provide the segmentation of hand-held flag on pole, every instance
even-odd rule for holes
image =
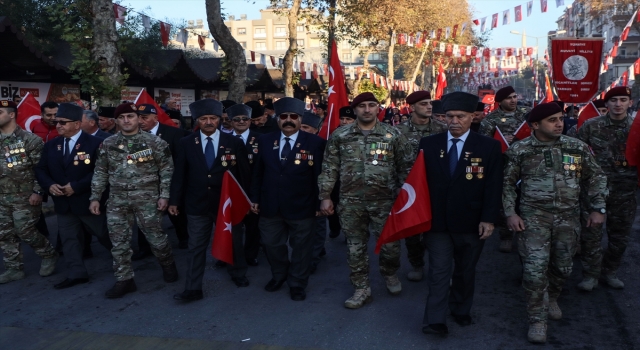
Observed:
[[[531,136],[531,130],[526,120],[521,124],[521,126],[514,132],[514,136],[519,140],[522,140],[530,136]]]
[[[435,99],[437,100],[441,99],[442,95],[444,94],[444,90],[447,86],[446,75],[445,75],[443,66],[440,63],[438,70],[438,74],[437,85],[435,95]]]
[[[31,132],[31,123],[36,120],[41,118],[41,112],[39,103],[32,94],[28,92],[23,98],[17,107],[17,114],[16,121],[20,127],[26,130]]]
[[[244,218],[251,208],[251,202],[235,178],[230,171],[226,171],[223,177],[222,187],[217,218],[215,228],[211,253],[217,259],[233,265],[233,248],[232,227],[241,223]]]
[[[143,104],[150,104],[154,106],[157,112],[159,122],[170,126],[175,127],[175,125],[166,112],[161,108],[158,105],[155,101],[146,91],[147,90],[143,88],[135,99],[134,104],[138,105]]]
[[[330,134],[339,126],[340,117],[339,112],[340,108],[348,105],[348,100],[343,72],[338,55],[336,42],[333,40],[331,47],[332,47],[330,56],[329,75],[328,104],[328,112],[323,122],[322,127],[318,135],[324,139],[328,139]]]
[[[588,104],[579,111],[577,125],[577,129],[579,129],[585,121],[595,117],[600,116],[600,114],[598,110],[595,106],[591,100]]]
[[[504,136],[498,127],[496,127],[496,132],[495,130],[493,138],[499,141],[501,145],[501,147],[502,153],[506,152],[506,151],[509,147],[509,145]]]

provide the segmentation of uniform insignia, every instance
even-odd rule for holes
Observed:
[[[8,106],[8,102],[5,100],[4,100],[0,101],[0,102],[3,107],[7,107]]]
[[[440,153],[440,158],[443,158],[444,156],[444,150],[441,150]]]
[[[138,110],[142,111],[145,110],[146,106],[143,105],[143,106],[138,107]]]
[[[392,138],[392,135],[389,133],[388,133],[384,136],[387,138]]]
[[[62,147],[61,145],[57,145],[57,150],[60,151],[61,151]]]
[[[296,146],[296,148],[299,148],[300,147],[300,143],[297,143]]]
[[[137,106],[136,108],[135,104],[131,104],[131,107],[134,111],[137,110]]]
[[[631,95],[631,90],[628,86],[626,89],[627,94]]]
[[[80,148],[80,144],[76,144],[75,149],[78,150]]]

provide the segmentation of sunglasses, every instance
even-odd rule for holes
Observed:
[[[68,123],[76,122],[74,121],[64,121],[58,120],[54,122],[56,123],[54,124],[59,124],[63,126],[64,126]]]
[[[250,118],[246,117],[236,117],[232,118],[232,121],[235,122],[245,122],[250,120]]]
[[[288,118],[290,118],[292,120],[298,120],[299,116],[298,114],[292,113],[286,114],[288,113],[283,113],[279,115],[280,120],[285,120]]]

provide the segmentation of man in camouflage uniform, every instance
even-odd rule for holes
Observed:
[[[578,131],[578,138],[588,144],[595,154],[595,158],[607,177],[609,194],[606,204],[607,215],[606,228],[608,239],[608,247],[603,255],[601,246],[602,234],[602,227],[585,227],[583,222],[581,241],[582,245],[581,256],[584,280],[577,287],[588,292],[598,285],[598,279],[602,273],[602,280],[611,287],[617,289],[624,289],[624,283],[616,277],[616,273],[620,266],[623,255],[628,243],[637,208],[636,197],[636,192],[638,180],[637,167],[628,165],[625,156],[626,143],[633,120],[628,114],[628,109],[632,105],[631,90],[627,87],[616,87],[608,91],[604,98],[609,111],[606,115],[587,120]]]
[[[119,298],[130,292],[135,292],[137,288],[133,279],[134,273],[131,264],[132,250],[130,244],[132,237],[131,227],[135,216],[138,225],[147,238],[153,253],[158,259],[162,267],[164,280],[168,283],[177,281],[178,275],[167,234],[162,231],[161,223],[162,213],[167,208],[170,195],[170,183],[173,171],[173,163],[168,144],[163,140],[155,135],[141,131],[138,124],[138,118],[135,105],[131,103],[126,103],[117,107],[115,113],[116,121],[121,131],[104,140],[99,152],[91,185],[90,210],[93,214],[99,214],[101,196],[107,185],[110,185],[110,195],[107,205],[107,222],[110,238],[113,244],[112,254],[114,260],[113,265],[117,282],[114,287],[106,292],[106,298]]]
[[[351,270],[351,281],[356,289],[354,295],[345,302],[346,308],[359,308],[371,300],[371,291],[369,279],[369,261],[367,247],[370,232],[378,239],[398,192],[406,178],[415,158],[407,139],[395,128],[379,122],[377,118],[379,102],[372,93],[364,93],[357,96],[352,103],[356,116],[356,123],[338,128],[331,136],[327,144],[321,173],[318,179],[322,215],[329,215],[333,213],[333,203],[330,196],[337,179],[341,182],[340,204],[337,210],[348,247],[348,263]],[[395,296],[401,292],[401,284],[396,275],[400,265],[400,243],[396,241],[382,246],[380,257],[380,270],[385,280],[388,291]]]
[[[483,135],[493,138],[497,127],[510,145],[517,140],[514,135],[525,119],[526,109],[518,109],[517,102],[517,95],[513,87],[507,86],[497,91],[495,97],[495,101],[499,103],[499,108],[489,114],[482,121],[478,132]],[[499,251],[507,253],[512,252],[513,232],[507,229],[503,210],[499,219],[495,226],[499,233],[501,241]]]
[[[509,229],[521,232],[518,239],[518,247],[523,265],[523,276],[522,283],[526,293],[529,322],[528,341],[536,343],[546,343],[547,317],[555,320],[563,318],[557,301],[565,281],[570,275],[579,232],[579,195],[584,190],[593,209],[586,226],[599,226],[604,220],[603,211],[607,192],[605,176],[586,144],[576,139],[562,135],[563,124],[562,111],[558,105],[552,102],[538,105],[529,114],[528,121],[533,130],[532,136],[514,144],[505,152],[506,164],[504,172],[503,203]],[[515,185],[518,180],[522,181],[520,205],[521,217],[515,213],[516,198]]]
[[[603,99],[599,99],[592,102],[598,111],[600,116],[605,116],[608,112],[608,110]],[[570,127],[566,135],[572,137],[577,138],[578,133],[577,130],[578,124],[577,124]]]
[[[431,96],[429,91],[415,91],[405,99],[410,106],[412,118],[396,126],[399,130],[408,140],[411,145],[414,160],[416,158],[419,150],[420,139],[438,133],[448,131],[447,125],[431,118],[432,114]],[[408,253],[409,260],[413,268],[406,277],[411,281],[421,281],[424,275],[423,268],[425,264],[424,259],[425,246],[422,240],[422,234],[406,238],[405,242]]]
[[[42,190],[36,180],[34,168],[39,162],[43,146],[43,140],[34,134],[25,131],[16,124],[17,106],[13,101],[0,101],[0,140],[5,156],[5,162],[0,167],[0,244],[4,257],[5,272],[0,275],[0,283],[6,283],[24,278],[23,263],[23,256],[20,246],[20,241],[24,241],[33,248],[35,252],[43,258],[40,270],[40,276],[50,276],[54,271],[58,256],[48,240],[36,230],[35,225],[39,218],[42,210]]]

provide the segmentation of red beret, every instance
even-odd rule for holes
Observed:
[[[552,102],[547,103],[543,103],[533,108],[530,112],[527,117],[527,122],[529,123],[538,122],[552,115],[559,113],[564,113],[560,106],[556,103]]]
[[[511,86],[507,86],[498,90],[495,96],[495,100],[496,102],[500,102],[507,98],[510,94],[515,93],[515,91],[513,87]]]
[[[124,113],[137,113],[137,109],[134,103],[124,103],[116,107],[114,114],[114,118],[118,118],[118,116]]]
[[[631,98],[631,89],[628,87],[620,86],[611,89],[605,94],[604,101],[607,102],[610,98],[620,96],[626,96],[630,98]]]
[[[12,108],[16,109],[17,108],[17,104],[14,102],[10,100],[3,100],[1,101],[0,102],[0,108]]]
[[[606,102],[602,99],[598,99],[592,102],[596,108],[606,108],[605,103]]]
[[[423,100],[430,100],[431,96],[429,91],[423,91],[416,91],[412,93],[408,96],[406,98],[406,102],[411,105]]]
[[[354,108],[358,105],[363,102],[373,101],[374,102],[379,103],[379,102],[376,98],[373,93],[369,92],[365,92],[360,94],[354,98],[351,104],[351,107]]]

